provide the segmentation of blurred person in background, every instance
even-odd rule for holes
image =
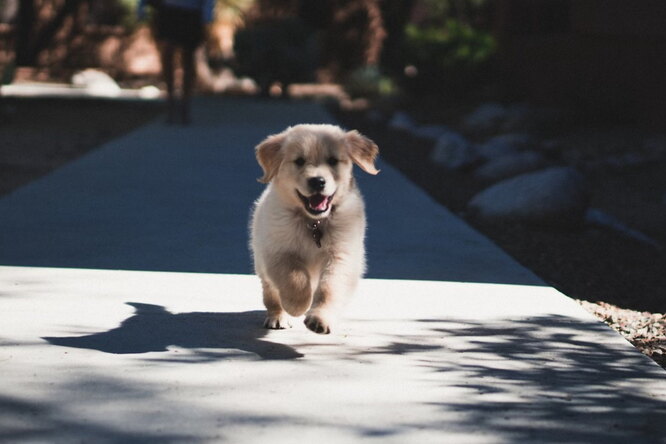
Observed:
[[[190,103],[196,75],[195,51],[205,38],[205,25],[212,22],[215,0],[140,0],[138,11],[139,20],[145,19],[147,5],[152,8],[152,27],[161,55],[162,69],[167,90],[168,124],[179,123],[186,125],[191,122]],[[175,82],[175,55],[180,52],[181,63],[182,67],[181,92],[180,98],[176,95]]]

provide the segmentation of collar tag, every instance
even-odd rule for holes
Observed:
[[[308,224],[308,228],[309,228],[312,234],[312,237],[314,241],[318,248],[321,248],[321,240],[323,236],[323,232],[321,231],[320,226],[322,222],[321,220],[317,220],[312,223],[313,224]]]

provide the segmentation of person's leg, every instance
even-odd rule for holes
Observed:
[[[182,123],[187,125],[191,122],[190,108],[190,104],[196,77],[195,51],[197,47],[183,47],[182,52],[182,66],[183,70],[182,89],[182,102],[181,115]]]
[[[174,69],[175,71],[174,63],[175,47],[171,42],[165,41],[160,44],[161,52],[162,71],[167,90],[167,109],[168,113],[167,120],[169,124],[175,123],[177,110],[176,109],[176,103],[174,79]]]

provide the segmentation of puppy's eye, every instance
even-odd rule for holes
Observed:
[[[303,157],[299,157],[293,162],[299,167],[301,167],[305,165],[305,159]]]
[[[338,159],[334,157],[330,157],[329,159],[328,157],[327,163],[331,166],[335,166],[337,165],[339,161]]]

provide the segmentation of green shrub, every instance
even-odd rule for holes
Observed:
[[[377,66],[367,66],[354,70],[348,77],[344,86],[349,95],[353,97],[358,97],[373,98],[390,96],[397,93],[397,88],[394,82],[390,77],[383,75]]]
[[[405,66],[411,65],[416,68],[416,76],[404,78],[407,89],[420,91],[425,89],[446,92],[466,90],[473,87],[484,78],[495,51],[496,46],[493,37],[487,32],[478,30],[455,20],[447,20],[445,27],[429,27],[421,28],[411,24],[407,26],[403,54]]]

